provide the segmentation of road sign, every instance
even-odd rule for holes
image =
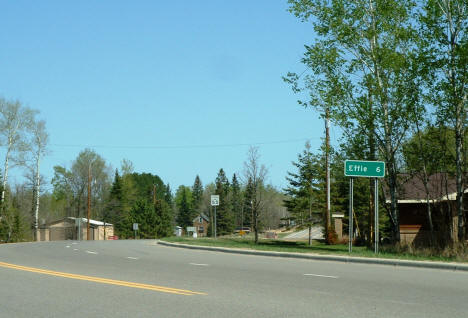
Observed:
[[[211,206],[219,206],[219,195],[211,195]]]
[[[138,230],[138,223],[133,223],[133,230],[136,231]]]
[[[366,177],[381,178],[385,176],[385,162],[379,161],[373,161],[351,160],[345,160],[344,171],[345,176],[352,177]]]

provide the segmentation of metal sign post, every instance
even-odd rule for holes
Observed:
[[[375,209],[374,222],[375,232],[374,236],[375,240],[374,252],[378,254],[379,236],[379,223],[378,200],[378,178],[381,178],[385,176],[385,162],[379,161],[348,160],[345,160],[344,169],[344,175],[350,177],[350,184],[349,219],[349,252],[352,253],[353,227],[353,177],[363,177],[376,178],[374,183]]]
[[[134,236],[135,240],[137,238],[138,224],[139,223],[133,223]]]
[[[351,176],[350,180],[349,205],[349,245],[348,250],[350,254],[352,251],[353,231],[353,179]]]
[[[216,214],[216,207],[219,206],[219,200],[220,202],[219,195],[211,195],[211,206],[215,207],[214,208],[214,235],[215,239],[217,237],[217,233]]]
[[[376,177],[374,182],[375,190],[374,188],[375,204],[375,218],[374,223],[375,233],[374,237],[375,241],[375,254],[377,254],[379,249],[379,207],[378,188],[378,180]]]

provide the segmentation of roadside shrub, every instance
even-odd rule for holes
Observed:
[[[331,245],[335,245],[338,244],[338,237],[335,231],[331,228],[329,228],[328,231],[327,244]]]

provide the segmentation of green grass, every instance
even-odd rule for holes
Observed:
[[[412,260],[448,261],[461,261],[455,257],[427,256],[417,255],[408,253],[386,252],[382,252],[377,255],[371,250],[366,247],[358,246],[353,246],[353,252],[348,254],[348,245],[344,244],[330,245],[314,240],[311,247],[304,241],[290,241],[266,239],[261,239],[258,244],[255,244],[253,238],[249,236],[245,238],[236,237],[210,238],[204,238],[174,237],[164,238],[163,241],[177,243],[196,245],[235,248],[240,248],[265,251],[290,252],[301,253],[307,253],[329,255],[337,255],[363,257],[371,257]]]

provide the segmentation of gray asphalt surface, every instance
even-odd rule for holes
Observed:
[[[190,290],[207,294],[188,296],[53,276],[19,270],[0,266],[0,317],[353,317],[468,317],[468,273],[430,269],[403,268],[386,266],[292,259],[247,255],[240,255],[157,246],[155,241],[101,241],[79,242],[67,241],[0,245],[0,262],[69,273]]]

